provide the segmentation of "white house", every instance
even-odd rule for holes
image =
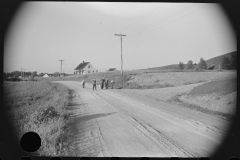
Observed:
[[[84,62],[84,61],[78,65],[74,70],[74,74],[85,74],[92,73],[96,73],[99,71],[95,69],[90,62]]]
[[[48,74],[46,74],[42,77],[49,77]]]

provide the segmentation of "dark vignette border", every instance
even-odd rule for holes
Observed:
[[[5,105],[0,108],[0,126],[1,130],[0,135],[0,157],[3,159],[19,159],[23,156],[30,156],[29,154],[23,151],[17,138],[12,131],[13,131],[13,127],[10,120],[7,118]],[[237,115],[234,119],[234,121],[229,131],[227,136],[220,147],[218,149],[211,157],[214,158],[221,158],[227,159],[231,157],[240,157],[240,153],[238,152],[240,147],[240,124],[238,124],[239,120],[239,109],[237,108]],[[3,27],[3,35],[6,35],[10,26],[11,22],[16,14],[23,4],[24,1],[10,1],[4,0],[2,5],[3,15],[3,23],[1,24]],[[236,1],[230,1],[224,0],[226,1],[219,1],[218,3],[221,3],[224,11],[230,21],[235,32],[237,38],[238,25],[240,21],[239,12],[239,6],[240,2]],[[3,86],[3,75],[1,75],[1,83],[2,81],[1,90],[1,104],[4,104],[4,100],[3,95],[4,95]],[[201,2],[211,3],[216,3],[215,1],[198,1]],[[2,62],[3,62],[4,52],[1,56]],[[237,96],[237,106],[238,108],[238,102],[239,96]],[[196,1],[187,1],[182,2],[198,2]],[[1,68],[3,71],[3,63],[2,64]],[[169,1],[172,2],[180,2],[178,1]],[[167,0],[162,2],[168,2]],[[4,43],[4,37],[3,39],[3,45]]]

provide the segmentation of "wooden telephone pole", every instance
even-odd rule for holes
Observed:
[[[115,36],[120,36],[121,42],[121,69],[122,79],[123,81],[123,64],[122,51],[122,36],[126,36],[127,35],[122,35],[122,33],[118,34],[115,34]]]
[[[62,61],[65,61],[63,60],[58,60],[61,61],[61,71],[60,76],[61,78],[62,70]]]

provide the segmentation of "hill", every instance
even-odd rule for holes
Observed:
[[[206,60],[207,66],[208,68],[213,67],[213,69],[218,69],[219,65],[220,65],[222,60],[224,56],[228,57],[230,60],[232,55],[237,55],[237,51],[233,51],[235,52],[232,52],[222,55],[212,58],[208,60]]]
[[[208,60],[206,60],[206,62],[208,69],[218,69],[224,56],[228,57],[230,60],[232,55],[237,55],[237,51],[233,51],[235,52],[232,52],[225,54],[215,57],[212,58]],[[158,70],[173,70],[180,69],[179,66],[179,64],[171,64],[173,65],[169,65],[160,67],[149,68],[149,69]],[[187,66],[187,64],[184,64],[184,68],[188,67]],[[196,64],[194,68],[197,68],[198,67]]]

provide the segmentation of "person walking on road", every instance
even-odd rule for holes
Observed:
[[[85,88],[85,80],[83,79],[82,83],[82,87]]]
[[[103,76],[102,80],[101,89],[105,88],[104,87],[105,82],[105,78]]]
[[[108,89],[109,81],[107,77],[105,83],[105,88]]]
[[[96,79],[94,78],[92,82],[93,82],[93,91],[94,89],[95,87],[95,90],[97,90],[96,87]]]
[[[111,83],[111,87],[113,90],[114,81],[112,78]]]

